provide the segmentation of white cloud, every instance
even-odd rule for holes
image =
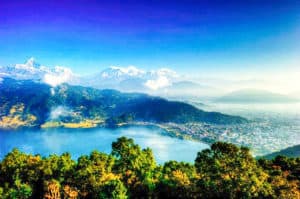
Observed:
[[[150,74],[149,76],[150,78],[143,84],[147,87],[152,90],[157,90],[161,88],[164,88],[173,84],[171,83],[176,80],[179,76],[176,72],[170,69],[166,68],[161,68],[157,70],[153,70],[148,73]]]
[[[157,79],[148,80],[145,82],[145,86],[151,89],[152,90],[158,90],[158,89],[166,87],[171,85],[172,84],[170,80],[165,76],[158,76]]]
[[[67,82],[71,80],[74,75],[71,70],[71,69],[65,67],[57,66],[56,66],[54,70],[50,72],[45,74],[43,80],[46,83],[54,87],[65,82]]]
[[[50,92],[53,97],[55,95],[55,91],[53,87],[51,89],[50,87]]]
[[[101,75],[102,78],[108,78],[109,76],[110,75],[106,72],[103,72]]]
[[[50,115],[49,119],[54,120],[52,119],[56,119],[61,116],[67,116],[72,113],[71,112],[67,107],[62,106],[58,106],[58,107],[52,109]]]
[[[162,76],[176,78],[180,76],[174,71],[170,69],[166,68],[161,68],[157,70],[154,70],[150,71],[150,74],[153,75]]]

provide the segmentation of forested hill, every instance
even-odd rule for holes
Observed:
[[[294,145],[296,146],[289,147],[279,151],[263,156],[263,157],[267,159],[271,159],[277,156],[282,155],[280,156],[295,157],[300,157],[300,145]]]
[[[159,123],[168,122],[180,123],[193,122],[202,122],[218,124],[234,124],[247,122],[246,119],[236,116],[232,116],[214,112],[206,112],[198,109],[188,104],[181,102],[169,101],[165,99],[137,93],[124,93],[114,90],[100,90],[88,87],[74,86],[63,84],[56,87],[51,87],[45,84],[35,82],[28,80],[16,80],[8,78],[4,78],[0,83],[0,128],[5,129],[27,127],[33,127],[37,128],[42,127],[94,127],[103,124],[114,124],[139,121]]]

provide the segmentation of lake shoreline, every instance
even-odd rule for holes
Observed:
[[[65,152],[70,152],[75,159],[83,154],[88,154],[94,150],[96,150],[107,153],[110,153],[111,149],[111,143],[124,136],[133,139],[144,148],[153,148],[155,154],[158,162],[162,163],[171,160],[193,162],[196,154],[200,151],[209,147],[209,145],[203,142],[180,139],[178,138],[169,136],[165,130],[154,125],[133,125],[124,125],[115,129],[109,128],[77,129],[45,129],[20,131],[20,133],[16,133],[16,131],[6,132],[0,132],[0,157],[1,159],[14,148],[18,148],[20,151],[33,154],[40,154],[43,156],[47,156],[50,154],[61,154]]]
[[[48,127],[44,128],[40,127],[24,127],[13,129],[0,129],[0,131],[7,132],[18,132],[30,130],[37,131],[43,130],[48,131],[53,129],[56,130],[64,129],[69,130],[73,130],[77,131],[79,130],[83,130],[88,131],[86,130],[105,129],[112,129],[112,130],[120,128],[139,127],[153,127],[157,128],[162,129],[166,132],[162,134],[170,137],[184,140],[189,140],[193,141],[200,142],[210,145],[212,144],[212,142],[208,142],[204,140],[194,138],[190,135],[183,131],[179,131],[178,129],[172,129],[171,125],[148,122],[127,122],[129,123],[125,123],[117,124],[113,126],[106,124],[102,124],[92,127],[84,127],[70,128],[61,126],[57,127]]]

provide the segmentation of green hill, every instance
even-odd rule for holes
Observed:
[[[300,145],[294,145],[296,146],[289,147],[285,149],[269,154],[264,156],[263,157],[267,159],[271,159],[279,155],[283,156],[292,157],[300,157]]]
[[[23,81],[6,78],[0,84],[0,128],[5,129],[9,129],[27,127],[43,128],[52,127],[66,127],[70,128],[85,127],[95,127],[101,125],[112,125],[129,122],[152,122],[157,123],[172,122],[176,123],[197,122],[202,122],[218,124],[231,124],[247,122],[246,119],[236,116],[232,116],[214,112],[206,112],[198,109],[191,105],[180,102],[171,101],[161,98],[138,93],[124,93],[114,90],[100,90],[92,88],[79,86],[72,86],[65,84],[53,88],[45,84],[35,82],[28,80]]]

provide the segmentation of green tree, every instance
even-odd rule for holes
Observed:
[[[112,180],[120,178],[112,172],[112,168],[115,160],[111,155],[104,154],[97,151],[93,151],[89,156],[81,156],[78,160],[78,162],[73,175],[73,186],[77,186],[80,191],[81,197],[91,197],[96,198],[100,189],[106,182]]]
[[[276,198],[282,198],[286,199],[293,198],[300,198],[300,186],[299,182],[300,176],[300,168],[299,159],[297,158],[290,158],[283,156],[278,156],[273,159],[274,160],[259,159],[258,162],[269,175],[269,177],[268,181],[270,181],[274,192],[273,197]]]
[[[255,160],[251,155],[248,148],[236,146],[232,144],[218,142],[213,144],[210,149],[199,152],[194,164],[172,161],[157,166],[154,159],[152,152],[149,148],[142,149],[131,139],[123,137],[112,143],[112,154],[107,154],[95,151],[88,155],[83,155],[75,162],[68,153],[44,157],[22,153],[15,148],[0,161],[0,199],[10,199],[45,198],[52,199],[67,198],[71,199],[84,198],[92,199],[97,198],[222,198],[274,198],[291,199],[300,197],[300,158],[290,158],[279,156],[272,160],[261,159]]]
[[[268,182],[268,174],[261,169],[256,163],[256,160],[251,155],[248,148],[242,147],[238,147],[232,144],[217,142],[212,145],[211,149],[207,149],[199,152],[195,161],[195,165],[200,178],[198,182],[198,186],[202,192],[202,197],[211,198],[243,198],[266,197],[272,194],[271,186]]]
[[[102,199],[126,199],[127,197],[127,190],[123,183],[119,180],[118,179],[116,180],[111,180],[107,182],[102,186],[100,191],[99,194],[99,198]]]
[[[59,156],[57,155],[51,155],[47,158],[43,158],[43,163],[41,167],[42,171],[41,170],[42,174],[43,181],[52,180],[50,179],[55,179],[60,183],[68,180],[68,177],[72,174],[74,170],[75,162],[76,161],[72,160],[71,156],[69,153],[65,153]]]
[[[26,154],[21,152],[17,149],[13,149],[12,152],[8,153],[4,158],[1,163],[0,183],[1,184],[7,183],[11,186],[14,185],[15,181],[20,179],[25,174],[24,169],[25,168],[27,164],[26,164],[28,157]]]
[[[188,163],[173,161],[169,161],[164,164],[161,173],[158,185],[156,189],[157,196],[160,198],[195,198],[196,196],[196,188],[195,183],[198,178],[194,165]]]
[[[23,183],[22,184],[20,180],[16,180],[15,183],[15,185],[12,189],[11,187],[5,195],[4,193],[4,198],[13,199],[27,199],[31,197],[32,193],[32,188],[27,184]]]
[[[153,154],[151,149],[147,148],[142,150],[137,144],[135,144],[133,140],[125,137],[120,137],[117,141],[112,143],[112,155],[116,157],[116,161],[114,167],[114,171],[122,176],[122,180],[129,189],[131,197],[141,197],[145,195],[151,195],[151,192],[154,190],[155,186],[154,172],[156,165]]]

